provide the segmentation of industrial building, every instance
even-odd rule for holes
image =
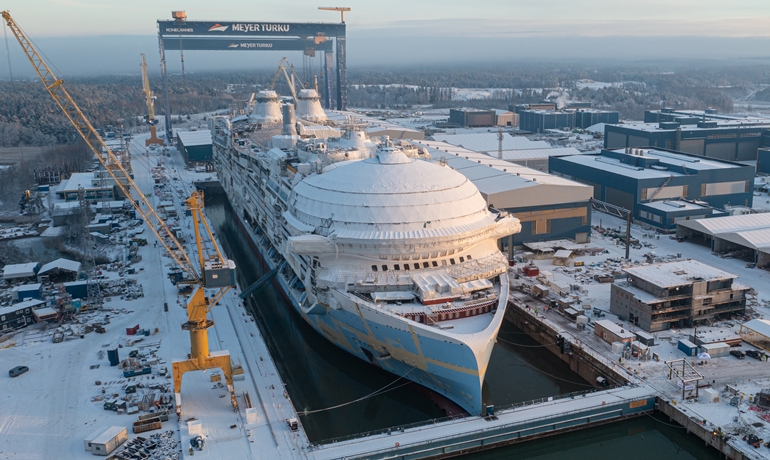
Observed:
[[[519,246],[526,242],[543,241],[558,239],[569,239],[580,243],[589,242],[591,221],[590,202],[593,188],[583,184],[521,166],[480,153],[442,142],[430,141],[419,141],[414,144],[427,150],[433,160],[439,161],[468,177],[479,190],[490,206],[510,212],[522,222],[522,231],[514,236],[514,246]]]
[[[757,162],[757,173],[761,173],[770,175],[770,147],[766,148],[762,148],[758,149]]]
[[[449,123],[454,125],[466,127],[479,127],[496,126],[496,114],[495,110],[454,109],[450,109]]]
[[[99,175],[97,172],[83,173],[73,173],[70,178],[61,182],[55,191],[58,198],[67,201],[80,201],[81,194],[89,202],[117,200],[120,196],[114,181],[106,172],[102,171]]]
[[[723,119],[705,119],[694,115],[690,116],[681,115],[673,118],[677,121],[641,122],[632,122],[614,125],[610,124],[605,126],[604,146],[607,150],[630,147],[653,147],[674,150],[715,159],[738,161],[750,161],[757,160],[757,152],[760,147],[770,147],[770,119],[759,118]],[[672,115],[666,111],[672,109],[663,109],[659,115]],[[646,114],[645,119],[653,119],[651,115]]]
[[[211,162],[213,153],[212,150],[212,139],[210,130],[204,130],[202,131],[183,131],[177,132],[177,148],[182,154],[187,165],[198,163],[206,163]]]
[[[519,128],[525,131],[538,132],[544,132],[551,129],[566,129],[570,130],[575,128],[584,129],[599,123],[619,123],[619,112],[590,109],[567,109],[565,110],[523,110],[519,112],[520,119]]]
[[[42,266],[38,273],[38,280],[42,280],[42,277],[47,277],[49,281],[56,283],[75,281],[79,276],[81,267],[81,263],[67,259],[59,258]]]
[[[85,450],[93,453],[93,455],[107,456],[128,439],[126,427],[117,426],[113,426],[105,430],[101,428],[91,435],[85,438],[84,442]]]
[[[677,236],[683,240],[705,245],[711,248],[712,252],[730,254],[734,257],[739,257],[760,267],[770,267],[770,213],[759,213],[697,220],[680,221],[677,226]]]
[[[38,300],[42,298],[42,283],[29,283],[27,284],[20,285],[12,287],[11,294],[12,300],[16,302],[25,300],[26,299],[38,299]]]
[[[600,154],[578,155],[550,158],[549,172],[593,186],[595,198],[633,211],[634,219],[667,231],[676,229],[676,223],[684,220],[725,215],[719,210],[729,206],[742,206],[751,207],[753,203],[754,167],[747,165],[722,160],[708,159],[688,154],[661,149],[630,149],[602,150]]]
[[[691,327],[706,320],[729,317],[734,314],[743,314],[746,304],[746,293],[752,288],[734,283],[737,276],[693,260],[624,268],[623,272],[627,275],[627,280],[614,283],[611,290],[610,311],[620,317],[649,332],[655,332],[672,328]]]

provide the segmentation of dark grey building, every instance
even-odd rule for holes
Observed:
[[[455,109],[450,109],[449,123],[465,127],[479,127],[496,126],[496,112],[493,110],[477,110]]]
[[[710,158],[738,161],[749,161],[757,159],[757,150],[764,146],[770,147],[770,119],[754,118],[709,119],[695,114],[677,114],[667,113],[664,108],[661,112],[646,112],[644,121],[658,118],[662,121],[646,122],[636,122],[605,126],[604,148],[613,149],[632,147],[655,147],[679,151]]]
[[[571,129],[575,127],[576,116],[574,111],[533,110],[524,110],[519,112],[520,118],[520,130],[529,131],[537,133],[552,129],[559,129],[564,128]]]
[[[202,131],[185,131],[177,133],[178,143],[177,147],[184,157],[187,164],[194,163],[202,163],[211,162],[213,154],[211,132],[207,130]]]
[[[35,307],[45,304],[40,300],[30,300],[5,307],[0,307],[0,331],[16,329],[24,327],[35,322],[34,306]]]
[[[633,211],[634,219],[664,230],[675,230],[677,220],[722,215],[718,210],[728,205],[750,207],[753,203],[754,166],[720,160],[708,159],[688,154],[660,149],[629,149],[603,150],[597,155],[575,155],[551,158],[549,162],[549,172],[593,186],[595,198]]]
[[[576,112],[576,123],[575,127],[585,129],[598,123],[615,124],[619,123],[619,112],[615,111],[608,111],[589,109],[578,109]]]
[[[770,174],[770,148],[758,148],[757,167],[757,172],[759,173]]]

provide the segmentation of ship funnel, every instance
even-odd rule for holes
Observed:
[[[299,91],[297,98],[297,117],[304,120],[318,123],[326,121],[327,117],[320,104],[320,98],[316,90],[312,89],[303,89]]]
[[[281,105],[279,96],[275,91],[269,90],[258,91],[256,96],[254,109],[250,117],[251,121],[261,123],[278,123],[282,122]]]
[[[282,106],[284,126],[284,135],[297,135],[296,126],[296,120],[294,108],[293,104],[286,104]]]

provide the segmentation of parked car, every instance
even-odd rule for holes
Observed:
[[[740,350],[731,350],[730,353],[733,357],[734,356],[739,359],[744,359],[746,355],[746,354],[744,351]]]
[[[9,370],[9,376],[13,378],[18,376],[28,371],[30,369],[26,366],[17,366]]]
[[[765,354],[761,352],[756,350],[747,350],[745,354],[757,360],[761,360],[764,355]]]

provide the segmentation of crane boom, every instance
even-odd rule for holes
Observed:
[[[142,61],[141,65],[143,85],[143,91],[145,95],[147,108],[147,118],[146,122],[150,128],[150,137],[145,142],[146,146],[153,144],[162,145],[163,143],[157,136],[157,130],[156,126],[157,122],[154,112],[154,96],[151,89],[147,72],[147,66],[145,54],[141,53]]]
[[[179,241],[175,238],[174,234],[154,209],[147,198],[136,185],[128,172],[97,132],[64,87],[61,79],[57,78],[18,25],[11,17],[8,11],[2,11],[2,16],[24,51],[46,89],[75,128],[78,133],[115,182],[117,186],[147,223],[150,228],[175,262],[188,274],[193,281],[200,281],[201,278]],[[167,243],[161,233],[166,234],[171,243]],[[131,195],[132,190],[137,195],[138,200]],[[107,160],[103,157],[101,151],[106,152]]]
[[[270,90],[274,90],[278,77],[282,72],[285,77],[293,98],[295,107],[297,104],[297,94],[294,82],[299,82],[300,86],[304,88],[304,85],[294,70],[293,66],[288,61],[284,56],[279,63],[270,86]],[[291,71],[291,75],[296,79],[293,81],[286,69],[288,66]]]

